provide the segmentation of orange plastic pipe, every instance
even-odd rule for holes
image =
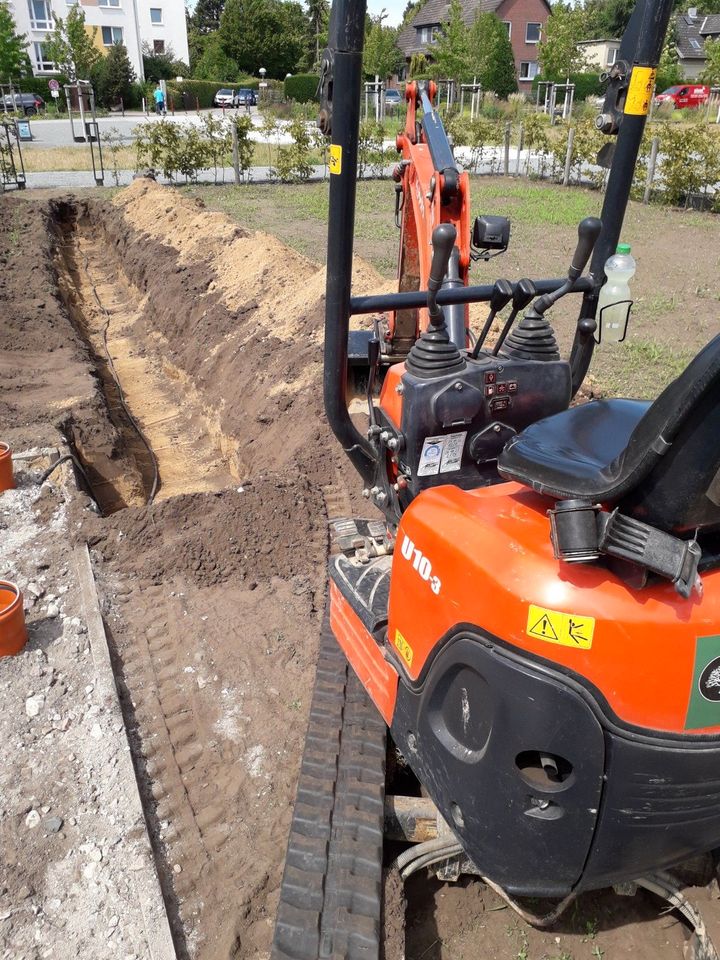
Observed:
[[[22,593],[16,585],[10,582],[0,580],[0,657],[19,653],[25,645],[28,638],[24,615]]]
[[[14,488],[15,484],[13,474],[11,450],[9,446],[0,440],[0,492]]]

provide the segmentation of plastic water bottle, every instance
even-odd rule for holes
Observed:
[[[596,315],[600,324],[600,343],[617,342],[624,337],[629,313],[631,297],[629,282],[636,271],[636,263],[631,254],[630,244],[620,243],[617,247],[616,253],[607,260],[604,268],[607,279],[600,291]]]

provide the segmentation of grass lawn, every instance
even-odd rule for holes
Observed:
[[[630,203],[625,220],[622,238],[631,243],[639,268],[631,286],[636,301],[626,343],[596,349],[591,373],[596,389],[603,394],[652,397],[681,370],[698,349],[720,330],[720,219],[712,215]],[[470,275],[475,283],[493,282],[499,275],[512,279],[562,276],[567,270],[576,241],[576,225],[584,216],[600,214],[603,196],[595,191],[504,178],[474,177],[471,188],[473,214],[492,213],[508,215],[513,223],[509,252],[488,264],[475,264]],[[272,233],[311,259],[323,261],[327,239],[327,183],[299,187],[262,185],[182,188],[247,227]],[[392,181],[364,181],[358,184],[355,253],[372,263],[384,277],[395,275],[399,233],[393,224],[394,192]],[[565,352],[569,347],[580,300],[568,296],[553,312],[551,318]]]

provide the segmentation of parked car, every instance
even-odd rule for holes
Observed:
[[[225,107],[231,107],[235,105],[234,101],[235,97],[235,91],[228,88],[224,88],[217,91],[213,100],[214,106],[218,108]]]
[[[397,106],[402,103],[403,97],[400,91],[394,88],[385,90],[385,104],[388,106]]]
[[[45,108],[45,101],[39,95],[32,93],[17,93],[5,95],[3,99],[4,108],[11,111],[20,111],[26,116],[33,116]]]
[[[235,97],[235,107],[257,105],[257,95],[251,88],[239,88]]]
[[[672,102],[676,109],[691,108],[695,108],[704,105],[707,101],[710,95],[710,87],[696,84],[687,84],[672,86],[655,97],[656,103],[660,104],[668,102]]]

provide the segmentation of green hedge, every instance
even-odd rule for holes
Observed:
[[[183,80],[182,83],[167,81],[167,87],[168,99],[173,99],[175,109],[195,109],[198,104],[200,108],[208,108],[213,106],[213,99],[218,90],[225,88],[234,88],[238,85],[226,82],[224,83],[211,81],[189,80]],[[183,94],[187,94],[185,100]]]
[[[319,77],[314,74],[298,74],[296,75],[287,77],[284,82],[284,93],[286,98],[293,100],[299,103],[304,103],[316,100]]]
[[[583,101],[590,96],[603,96],[604,89],[599,80],[599,73],[591,72],[572,74],[569,78],[570,82],[575,84],[575,101]],[[538,76],[533,80],[532,89],[533,96],[537,95],[536,94],[538,82],[545,78]]]

